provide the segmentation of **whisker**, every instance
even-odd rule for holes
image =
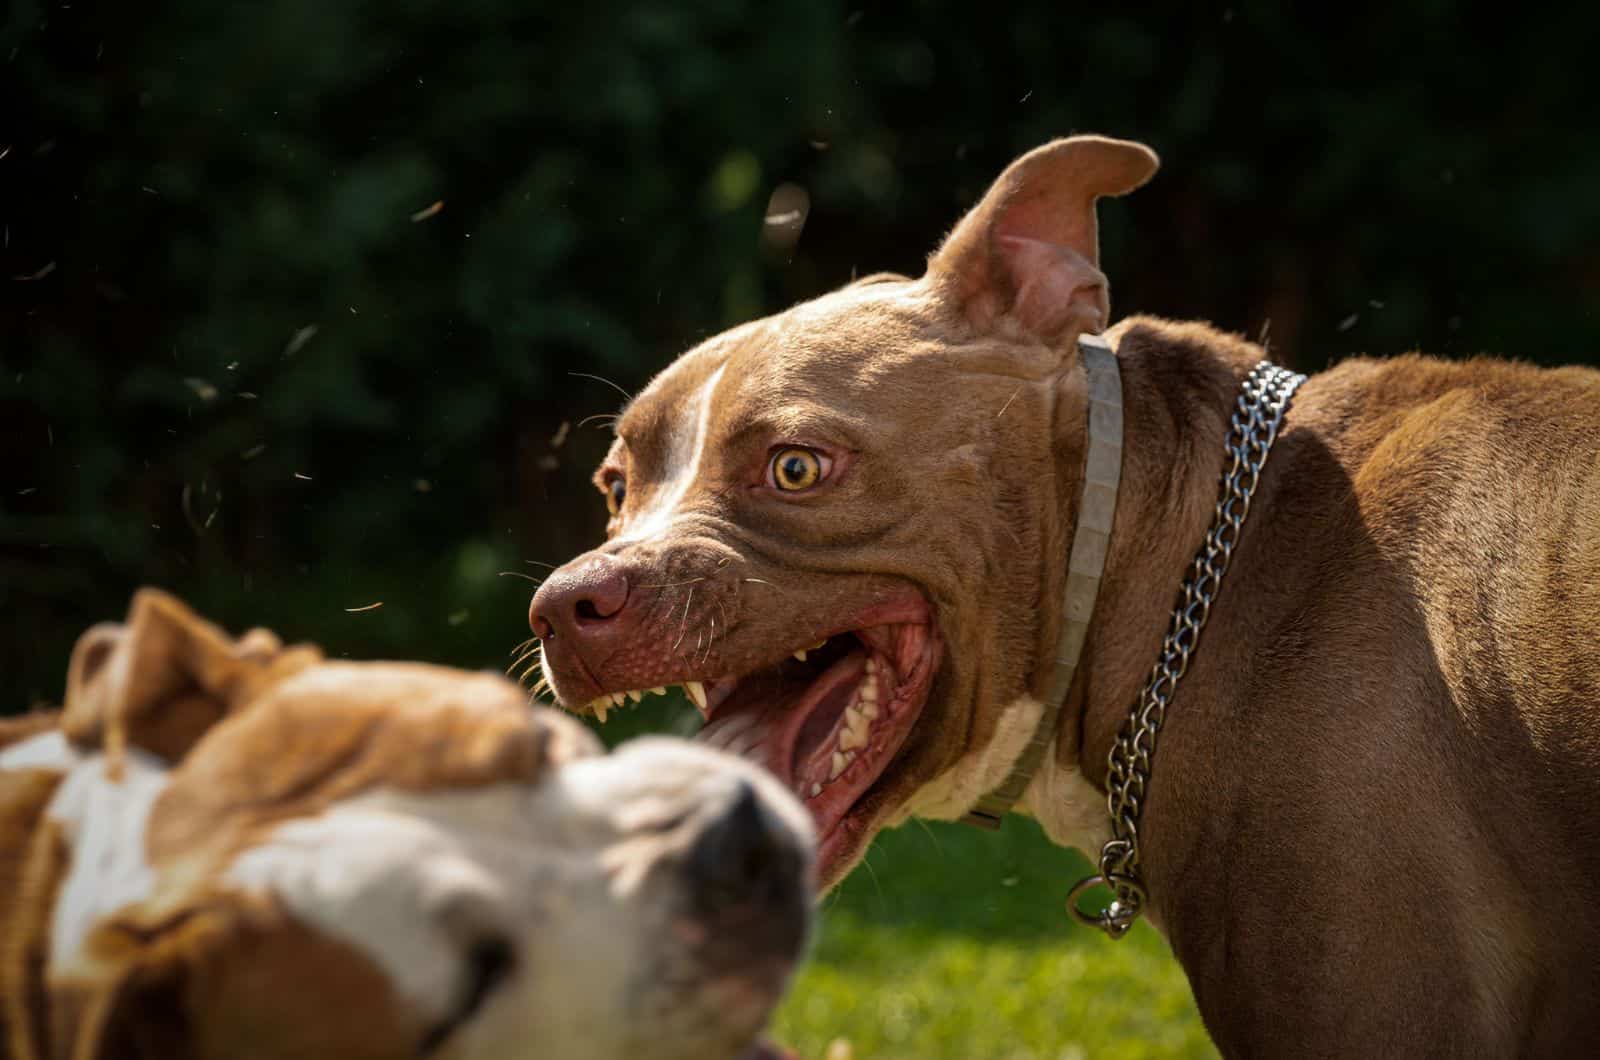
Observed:
[[[498,576],[511,576],[518,577],[531,582],[536,585],[542,584],[543,579],[537,578],[518,571],[503,571],[497,572]]]
[[[508,656],[515,655],[525,649],[531,644],[538,639],[537,636],[530,636],[518,644],[508,651]]]
[[[701,577],[694,578],[679,582],[665,583],[645,584],[637,586],[637,588],[660,588],[679,587],[694,584],[708,579],[704,576]]]
[[[558,565],[551,564],[540,561],[526,559],[522,562],[531,565],[543,567],[550,570],[554,570],[558,569]]]
[[[534,650],[529,650],[509,664],[505,672],[509,674],[513,670],[520,666],[527,660],[531,658],[537,658],[538,652]]]
[[[694,590],[692,586],[686,598],[684,615],[680,625],[680,635],[672,650],[676,651],[686,635],[686,624]]]
[[[572,376],[586,378],[603,383],[611,387],[621,394],[625,401],[632,401],[632,396],[619,385],[612,381],[601,376],[589,373],[573,371],[567,373]]]
[[[775,587],[774,583],[757,578],[747,577],[742,579],[743,582],[757,583]]]
[[[619,414],[613,413],[601,413],[589,416],[579,421],[577,426],[581,428],[594,421],[614,422],[619,418]]]

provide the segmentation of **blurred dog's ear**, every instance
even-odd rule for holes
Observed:
[[[1076,136],[1042,146],[1013,161],[930,259],[928,273],[961,307],[971,323],[982,332],[1009,323],[1036,338],[1054,345],[1067,343],[1081,333],[1101,331],[1109,321],[1108,281],[1100,270],[1095,202],[1099,197],[1123,195],[1145,183],[1160,165],[1154,152],[1141,144],[1095,136]]]
[[[226,891],[201,891],[126,908],[95,928],[63,978],[68,988],[53,995],[51,1060],[282,1060],[301,1057],[346,1060],[405,1060],[417,1056],[427,1018],[399,996],[388,977],[369,957],[287,915],[272,899]]]
[[[69,1006],[58,1014],[52,1040],[60,1043],[53,1060],[190,1060],[193,1039],[184,1002],[185,970],[179,961],[129,963],[107,984],[94,991],[81,1006]]]
[[[94,626],[81,637],[71,656],[61,728],[75,745],[104,748],[115,770],[122,747],[132,745],[176,763],[213,724],[249,700],[268,679],[321,657],[311,648],[284,649],[277,637],[264,630],[254,630],[236,642],[167,593],[145,588],[134,596],[126,623]]]

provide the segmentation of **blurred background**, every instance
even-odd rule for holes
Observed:
[[[919,273],[926,252],[1013,156],[1053,136],[1091,130],[1145,140],[1163,155],[1164,171],[1133,198],[1104,205],[1103,246],[1116,311],[1201,318],[1267,341],[1278,360],[1309,371],[1354,354],[1502,352],[1545,363],[1600,360],[1600,140],[1593,64],[1600,14],[1579,5],[1543,16],[1417,0],[1372,13],[1254,3],[1149,7],[790,0],[548,4],[511,0],[432,2],[9,0],[0,31],[0,663],[7,711],[58,698],[71,641],[90,623],[120,616],[135,585],[165,585],[232,629],[259,623],[341,653],[502,667],[524,628],[532,578],[600,539],[605,508],[586,480],[609,438],[605,416],[686,345],[725,327],[881,268]],[[838,1033],[866,1056],[1204,1055],[1182,977],[1147,930],[1115,948],[1068,927],[1059,904],[1080,863],[1014,821],[1000,837],[916,826],[887,837],[832,906],[819,954],[779,1027],[813,1054]],[[684,720],[634,711],[616,732]]]

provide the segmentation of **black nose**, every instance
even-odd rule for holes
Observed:
[[[740,780],[734,795],[723,814],[707,828],[695,842],[689,854],[687,871],[701,898],[709,904],[719,907],[756,903],[764,906],[787,901],[803,888],[804,861],[791,835],[763,804],[748,781]]]

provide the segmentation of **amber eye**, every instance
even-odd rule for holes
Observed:
[[[781,491],[797,491],[809,488],[819,481],[823,473],[823,466],[818,454],[808,448],[790,447],[779,451],[774,455],[770,469],[772,484]]]
[[[607,506],[611,515],[616,516],[622,508],[626,494],[626,486],[624,477],[618,476],[609,480],[605,490]]]

